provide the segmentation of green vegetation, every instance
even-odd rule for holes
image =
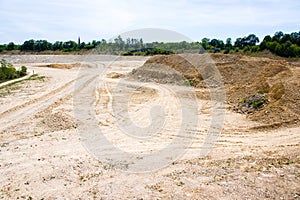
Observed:
[[[33,75],[26,79],[24,80],[34,80],[45,81],[46,76],[45,78],[45,76],[40,76],[37,74],[33,74]]]
[[[198,83],[194,80],[185,80],[183,83],[183,85],[188,86],[196,86],[197,84]]]
[[[13,83],[0,87],[0,97],[4,97],[9,95],[15,91],[19,90],[20,88],[21,90],[21,86],[17,85],[14,85],[17,83]]]
[[[260,40],[254,33],[244,37],[238,38],[233,42],[231,38],[227,38],[225,42],[218,39],[203,38],[200,42],[170,42],[166,43],[160,42],[144,43],[142,39],[128,38],[124,40],[120,35],[112,41],[107,41],[103,39],[99,41],[94,40],[88,43],[80,42],[80,37],[77,42],[71,40],[66,42],[58,41],[51,43],[46,40],[29,40],[20,45],[15,44],[11,42],[7,44],[0,45],[0,52],[3,51],[7,52],[9,51],[36,52],[50,51],[59,52],[72,52],[92,50],[102,54],[135,55],[152,55],[161,54],[184,53],[202,53],[206,52],[213,53],[247,53],[255,53],[267,50],[279,56],[286,57],[300,57],[300,31],[287,34],[280,31],[275,33],[273,37],[267,35],[259,45]]]
[[[248,108],[258,109],[264,106],[264,104],[268,103],[268,101],[264,94],[261,93],[263,92],[258,92],[258,93],[252,96],[248,97],[244,99],[239,103],[241,105],[239,106],[244,106]]]
[[[141,48],[133,50],[132,50],[128,52],[123,53],[124,56],[142,55],[144,56],[157,55],[157,54],[162,55],[167,55],[174,54],[174,52],[158,48]]]
[[[266,36],[259,46],[260,51],[261,50],[265,50],[266,49],[277,55],[284,57],[299,57],[300,55],[300,31],[299,33],[295,32],[290,34],[285,34],[282,32],[277,32],[273,37],[269,36],[270,35]]]
[[[19,78],[26,75],[27,68],[24,66],[22,66],[20,70],[16,70],[16,69],[12,64],[7,62],[6,60],[2,59],[0,62],[1,65],[0,70],[0,83],[3,82],[17,78]]]
[[[4,97],[16,91],[21,89],[22,87],[22,85],[20,85],[26,81],[38,80],[39,81],[45,81],[46,76],[39,76],[38,74],[34,74],[28,78],[21,80],[15,81],[9,84],[5,85],[1,87],[0,88],[0,97]]]

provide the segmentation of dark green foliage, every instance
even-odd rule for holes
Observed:
[[[34,46],[35,42],[32,38],[31,40],[26,41],[20,46],[20,50],[23,51],[33,51],[34,50]]]
[[[6,45],[0,45],[0,52],[4,51],[6,49]]]
[[[82,42],[79,39],[77,43],[71,40],[66,42],[57,41],[53,44],[45,40],[33,40],[33,39],[26,41],[21,45],[17,45],[12,42],[8,44],[0,45],[0,52],[5,51],[18,50],[25,51],[40,52],[49,50],[52,51],[59,51],[70,52],[95,49],[95,52],[106,54],[129,55],[151,55],[160,54],[183,53],[206,53],[204,52],[214,53],[221,52],[226,54],[236,52],[254,53],[259,51],[268,50],[277,55],[285,57],[300,57],[300,32],[294,32],[290,34],[285,34],[280,31],[275,33],[273,37],[269,35],[265,36],[262,42],[258,46],[259,39],[256,35],[252,34],[244,37],[238,38],[233,42],[231,38],[227,38],[225,44],[222,40],[216,39],[203,38],[200,42],[188,42],[184,41],[180,42],[169,42],[165,43],[161,42],[144,43],[143,39],[131,38],[123,39],[120,35],[111,41],[107,41],[103,39],[99,41],[94,40],[88,43]]]
[[[38,40],[34,42],[33,49],[35,51],[41,52],[42,51],[51,50],[52,48],[52,44],[45,40]]]
[[[257,42],[258,43],[259,42],[259,38],[255,35],[254,34],[250,34],[250,35],[242,39],[242,42],[244,46],[255,46]]]
[[[296,32],[289,34],[285,34],[282,32],[276,32],[273,37],[268,36],[267,35],[259,46],[261,51],[266,49],[280,56],[287,57],[299,57],[300,55],[300,32]]]
[[[2,59],[0,62],[1,63],[0,72],[0,82],[2,82],[13,79],[21,77],[25,75],[26,75],[27,68],[24,66],[22,66],[20,71],[18,71],[14,68],[12,64],[7,62],[6,60]]]
[[[27,68],[24,66],[22,66],[20,72],[19,71],[20,75],[21,76],[25,76],[27,72]]]
[[[258,44],[259,40],[257,36],[253,34],[250,34],[249,36],[242,38],[237,38],[235,42],[234,46],[239,48],[243,48],[247,46],[255,46],[257,42]]]
[[[73,51],[77,50],[77,43],[73,41],[66,41],[68,42],[64,42],[62,46],[64,51]]]
[[[224,48],[224,42],[222,40],[212,39],[209,44],[215,48],[213,49],[220,49],[220,50]]]
[[[209,43],[210,39],[206,38],[203,38],[202,41],[202,46],[205,50],[209,49]]]
[[[127,52],[123,53],[124,56],[141,55],[145,56],[154,55],[166,55],[175,54],[172,52],[164,49],[156,48],[141,48],[139,49],[134,50]]]
[[[52,50],[57,51],[58,50],[62,50],[63,48],[63,42],[59,41],[56,41],[52,46]]]
[[[12,42],[11,42],[6,46],[6,50],[15,50],[16,49],[16,45]]]
[[[229,53],[230,51],[233,47],[232,43],[232,39],[231,38],[227,38],[226,41],[225,48],[225,52],[223,53]]]
[[[166,50],[158,48],[154,48],[156,49],[148,49],[145,53],[145,55],[158,55],[156,54],[167,55],[174,54],[173,52]]]

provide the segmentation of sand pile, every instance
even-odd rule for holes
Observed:
[[[269,127],[293,123],[291,124],[299,123],[300,119],[300,69],[293,64],[291,64],[284,60],[274,60],[267,58],[250,57],[237,55],[211,54],[210,56],[221,75],[226,89],[227,100],[231,109],[248,115],[250,119],[264,123]],[[155,56],[151,58],[141,67],[132,71],[128,76],[140,81],[149,82],[167,83],[183,85],[187,80],[194,86],[200,88],[205,87],[205,83],[202,76],[196,68],[179,55],[170,55],[166,56]],[[249,100],[253,100],[252,106],[240,103]],[[205,68],[206,64],[204,62],[202,68]],[[262,102],[261,96],[265,99]]]
[[[226,87],[227,99],[229,103],[235,111],[241,112],[249,115],[249,118],[253,120],[265,123],[266,127],[279,126],[286,124],[292,124],[299,123],[300,119],[300,69],[291,65],[286,60],[273,60],[266,58],[258,58],[239,56],[235,57],[235,61],[225,62],[220,62],[220,60],[225,60],[233,55],[211,54],[212,59],[216,61],[216,64],[221,74]],[[244,112],[244,107],[237,106],[241,102],[247,100],[249,97],[261,94],[268,100],[261,106],[254,108],[249,112],[249,108]],[[255,102],[255,103],[261,104],[261,99]]]
[[[202,79],[201,75],[195,67],[179,55],[171,55],[169,56],[155,56],[146,61],[144,65],[141,67],[132,71],[129,75],[129,77],[136,79],[143,82],[152,82],[173,84],[182,85],[187,83],[187,82],[191,85],[197,85]]]
[[[72,129],[76,127],[76,124],[73,117],[62,111],[58,111],[50,114],[44,117],[45,118],[41,121],[41,125],[47,129],[48,130],[52,132],[64,130]]]
[[[109,73],[105,76],[108,78],[116,79],[124,77],[124,75],[116,72],[113,72]]]
[[[43,65],[39,67],[46,67],[60,69],[69,69],[83,67],[90,67],[89,65],[80,63],[76,63],[72,64],[53,64]]]

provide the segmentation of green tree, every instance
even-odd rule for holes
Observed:
[[[20,75],[21,76],[25,76],[27,72],[27,68],[24,66],[22,66],[20,72],[19,71]]]
[[[268,43],[272,41],[272,39],[270,35],[266,35],[268,36],[265,36],[263,40],[260,44],[260,46],[259,44],[260,50],[264,50],[267,49]]]
[[[233,45],[232,44],[232,39],[231,38],[227,38],[226,41],[225,47],[228,49],[232,49]]]
[[[51,50],[52,48],[52,44],[50,43],[46,40],[38,40],[34,42],[34,46],[33,47],[34,51],[40,51],[38,52],[42,51]]]
[[[280,32],[276,32],[273,37],[272,40],[274,42],[280,42],[281,39],[284,35],[282,31],[278,31]]]
[[[56,41],[52,46],[52,50],[56,51],[59,50],[63,50],[63,42],[59,41]]]
[[[114,39],[115,44],[119,51],[123,50],[125,46],[125,43],[120,35],[118,37]],[[136,40],[135,43],[137,43]]]
[[[10,62],[9,64],[6,60],[2,59],[0,62],[1,63],[0,72],[0,80],[1,82],[12,79],[20,77],[19,76],[19,72],[16,71],[16,70]]]
[[[21,45],[20,50],[23,51],[33,51],[34,49],[34,45],[35,41],[32,39],[27,41],[26,41]]]
[[[241,48],[243,48],[242,38],[237,38],[234,44],[234,47]]]
[[[77,46],[77,43],[74,41],[70,41],[72,40],[65,42],[63,44],[63,49],[66,51],[72,51],[76,50]]]
[[[246,46],[255,46],[257,42],[258,43],[259,42],[259,38],[254,34],[250,34],[250,35],[243,39],[243,45]]]
[[[8,51],[15,50],[16,49],[16,45],[12,42],[11,42],[6,46],[6,50],[10,50]]]
[[[201,43],[202,47],[206,50],[210,48],[209,46],[211,45],[209,45],[210,39],[206,38],[203,38],[201,41]]]
[[[215,48],[222,49],[224,48],[224,42],[221,40],[216,39],[212,39],[209,44]]]

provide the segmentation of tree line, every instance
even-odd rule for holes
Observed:
[[[274,36],[273,37],[269,36],[270,35],[264,37],[264,40],[260,43],[259,48],[260,50],[264,50],[266,49],[280,56],[285,57],[300,57],[300,30],[298,33],[294,32],[290,34],[284,34],[284,33],[280,31],[281,32],[276,32]]]
[[[100,53],[131,55],[148,55],[159,54],[182,53],[189,52],[193,53],[197,52],[202,53],[206,52],[213,53],[219,52],[223,53],[246,52],[258,52],[268,50],[277,55],[285,57],[300,57],[300,31],[286,34],[280,31],[275,33],[274,36],[266,35],[261,43],[255,33],[241,38],[237,38],[234,42],[231,38],[227,38],[225,41],[217,39],[204,38],[199,42],[170,42],[166,43],[160,42],[144,43],[142,38],[138,39],[132,38],[123,39],[120,35],[112,41],[107,41],[103,39],[99,41],[94,40],[88,43],[80,42],[80,37],[77,42],[71,40],[66,42],[58,41],[52,43],[45,40],[29,40],[20,45],[11,42],[7,44],[0,45],[0,51],[7,51],[18,50],[24,52],[62,51],[63,52],[73,52],[85,50],[94,50]]]

